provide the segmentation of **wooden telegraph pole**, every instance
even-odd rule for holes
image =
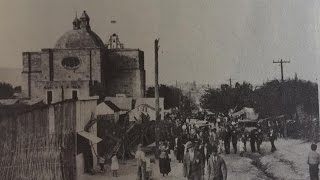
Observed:
[[[281,59],[280,61],[273,61],[273,63],[280,64],[281,70],[281,84],[282,84],[284,80],[283,75],[283,63],[290,63],[290,61],[285,61]],[[284,120],[284,135],[286,139],[287,137],[287,122],[285,118]],[[282,108],[284,108],[283,103],[284,99],[282,85],[281,88],[281,101],[282,99],[281,104]]]
[[[283,61],[282,59],[279,61],[273,61],[273,63],[275,63],[280,64],[281,68],[281,82],[283,82],[284,81],[283,76],[283,63],[290,63],[290,61]]]
[[[158,57],[159,43],[159,39],[155,39],[154,43],[155,59],[155,101],[156,115],[156,119],[155,136],[156,148],[157,150],[159,146],[160,132],[160,120],[159,103],[159,91],[158,76],[159,72],[158,71]],[[156,151],[156,157],[158,157],[158,153]]]

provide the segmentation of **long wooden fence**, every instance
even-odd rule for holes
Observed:
[[[75,115],[75,102],[66,102],[35,109],[21,114],[19,114],[0,118],[0,179],[9,180],[72,180],[76,179],[76,168],[75,155],[76,139],[74,119]],[[49,119],[50,117],[49,108],[54,108],[54,121],[56,130],[51,134],[49,130]]]

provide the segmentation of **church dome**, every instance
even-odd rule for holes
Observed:
[[[91,30],[90,23],[90,18],[86,13],[85,10],[80,18],[80,20],[76,17],[72,24],[73,24],[73,30],[69,31],[62,35],[56,43],[55,46],[56,49],[70,49],[91,48],[100,48],[104,47],[104,44],[100,37],[95,33]]]
[[[88,48],[100,48],[104,47],[104,43],[103,42],[97,34],[90,30],[82,29],[76,29],[67,32],[61,36],[55,45],[55,48],[60,49],[69,49]]]

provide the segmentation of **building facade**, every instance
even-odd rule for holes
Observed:
[[[50,49],[43,49],[38,52],[23,52],[22,91],[22,97],[32,99],[41,99],[48,104],[61,101],[68,99],[87,99],[91,96],[102,94],[106,96],[114,96],[117,94],[124,94],[128,97],[144,97],[145,89],[144,52],[138,49],[130,49],[126,48],[121,44],[117,35],[113,34],[105,45],[100,37],[90,29],[90,19],[85,10],[79,19],[76,17],[73,22],[73,29],[62,35],[57,41],[54,48]]]

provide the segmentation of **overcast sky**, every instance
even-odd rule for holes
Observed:
[[[299,78],[316,81],[316,63],[319,58],[318,48],[320,39],[319,32],[319,19],[320,3],[316,0],[177,0],[89,0],[4,0],[0,0],[0,7],[1,24],[0,29],[0,67],[22,67],[22,51],[38,51],[42,48],[53,48],[56,41],[61,35],[72,28],[72,21],[77,10],[79,17],[84,9],[91,18],[91,27],[101,38],[105,42],[108,37],[115,32],[119,34],[121,41],[129,48],[139,48],[145,51],[145,66],[147,73],[147,84],[153,84],[154,60],[153,43],[155,38],[160,37],[160,50],[159,54],[160,72],[160,83],[173,83],[177,81],[196,81],[213,84],[226,83],[230,77],[236,81],[246,81],[257,84],[280,77],[280,67],[271,61],[281,59],[290,60],[291,64],[285,64],[284,71],[285,78],[293,77],[296,72]],[[110,20],[116,20],[118,24],[111,24]]]

